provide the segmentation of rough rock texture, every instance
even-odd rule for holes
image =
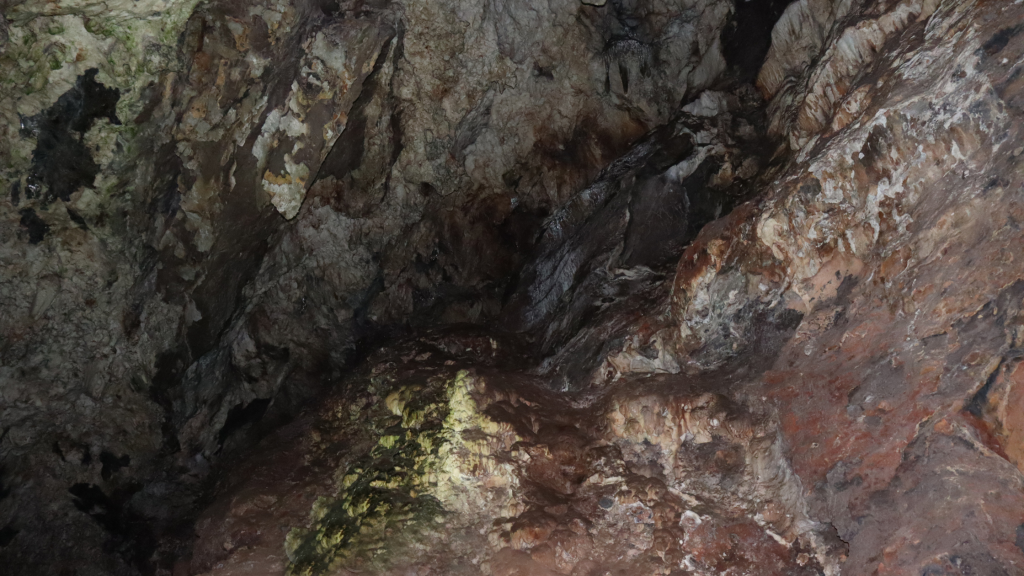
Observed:
[[[320,0],[121,2],[0,0],[0,467],[0,562],[22,574],[621,574],[1016,574],[1024,571],[1024,367],[1024,271],[1021,260],[1023,4],[980,0],[770,1],[335,2]]]
[[[190,568],[200,574],[420,573],[457,574],[595,574],[604,570],[670,574],[683,567],[691,574],[798,574],[835,573],[843,547],[830,526],[809,523],[800,507],[799,482],[782,459],[778,425],[768,414],[755,412],[711,391],[718,383],[672,378],[642,379],[583,408],[571,406],[534,377],[517,372],[509,361],[518,359],[506,344],[478,335],[455,332],[398,344],[373,358],[345,387],[356,392],[328,401],[319,412],[263,441],[261,466],[244,468],[225,482],[216,503],[198,520],[199,543]],[[310,509],[309,527],[288,529]],[[282,494],[282,482],[295,487]],[[447,352],[453,342],[461,354]]]
[[[364,338],[387,327],[438,322],[483,322],[497,314],[508,282],[535,240],[542,220],[644,132],[672,117],[679,102],[708,86],[726,69],[718,37],[732,10],[727,2],[707,1],[591,6],[567,0],[536,9],[529,4],[308,2],[43,2],[8,0],[0,4],[0,184],[6,197],[0,204],[0,422],[3,426],[5,499],[0,509],[5,558],[47,574],[70,570],[110,572],[162,569],[182,553],[173,546],[153,556],[157,535],[174,534],[203,491],[212,463],[286,419],[342,374]]]
[[[671,315],[655,328],[644,328],[607,362],[608,374],[672,369],[677,364],[694,373],[746,356],[764,340],[765,316],[785,308],[801,318],[794,337],[786,343],[768,371],[737,387],[739,398],[761,398],[777,407],[794,472],[801,478],[811,518],[832,523],[851,549],[843,571],[850,574],[1018,573],[1024,561],[1018,536],[1021,516],[1021,472],[1015,468],[1011,398],[1020,342],[1021,268],[1014,249],[1019,239],[1021,118],[1016,89],[1020,51],[1014,30],[1024,16],[1019,5],[996,3],[926,5],[879,3],[831,31],[816,66],[782,83],[770,79],[790,62],[761,70],[762,88],[770,93],[783,83],[793,87],[775,94],[773,126],[787,126],[796,157],[764,196],[706,228],[682,256],[672,285]],[[778,41],[788,17],[807,17],[810,4],[793,4],[775,32]]]

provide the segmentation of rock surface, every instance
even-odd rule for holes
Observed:
[[[531,246],[542,219],[642,133],[669,118],[680,100],[705,88],[725,69],[717,33],[729,16],[728,4],[698,1],[594,8],[569,0],[546,5],[543,17],[529,5],[329,2],[25,2],[3,2],[0,108],[1,219],[0,338],[4,481],[14,495],[4,503],[2,526],[21,535],[2,554],[51,574],[62,570],[147,571],[171,561],[153,557],[154,537],[136,538],[134,513],[159,533],[171,533],[203,489],[212,463],[288,418],[343,372],[363,340],[385,327],[442,322],[482,322],[496,315],[509,279]],[[76,485],[101,499],[102,506],[133,511],[103,524],[82,513],[104,514],[67,491]],[[132,550],[127,562],[97,554],[109,537]]]
[[[249,573],[397,573],[585,574],[642,569],[653,574],[671,574],[681,567],[693,574],[799,574],[836,573],[842,546],[829,525],[813,524],[802,514],[799,482],[785,463],[777,422],[715,392],[717,381],[697,382],[679,377],[638,380],[581,409],[545,388],[543,380],[515,371],[505,345],[484,338],[483,357],[447,353],[435,336],[400,344],[373,358],[346,388],[359,393],[330,400],[315,414],[267,439],[260,449],[262,465],[244,468],[225,482],[217,502],[197,522],[200,545],[190,567],[194,573],[217,575]],[[309,527],[283,532],[274,528],[290,526],[312,508]],[[458,332],[449,341],[471,344],[482,337]],[[294,487],[282,495],[282,482]]]
[[[1024,3],[986,1],[887,0],[522,2],[175,1],[0,0],[0,422],[0,561],[22,574],[626,574],[1024,574],[1024,266],[1022,259]]]

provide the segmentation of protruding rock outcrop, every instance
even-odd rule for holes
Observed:
[[[786,464],[776,421],[680,378],[642,381],[585,406],[573,406],[543,386],[544,382],[510,368],[507,348],[493,340],[483,359],[452,356],[426,339],[404,343],[378,357],[348,384],[354,394],[332,400],[310,420],[266,440],[259,466],[242,470],[200,520],[200,546],[190,568],[211,576],[270,569],[295,574],[346,573],[396,574],[406,570],[428,570],[434,573],[573,574],[641,567],[653,574],[669,574],[680,568],[707,575],[739,570],[751,574],[837,574],[845,549],[830,526],[808,521],[799,483]],[[292,518],[310,516],[289,533],[265,529],[270,518]],[[283,478],[303,479],[288,490],[280,489]],[[475,336],[452,333],[450,342],[472,341]]]

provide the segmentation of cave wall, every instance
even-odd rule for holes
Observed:
[[[704,226],[666,275],[647,265],[629,267],[630,209],[649,193],[674,188],[649,146],[677,162],[700,148],[683,136],[695,118],[682,114],[615,162],[549,220],[503,320],[539,336],[542,359],[481,371],[476,400],[496,406],[477,430],[473,478],[497,492],[463,483],[479,504],[513,484],[518,491],[480,518],[460,514],[439,534],[418,528],[383,548],[374,531],[336,554],[329,544],[321,549],[341,566],[383,574],[412,569],[451,571],[476,562],[492,574],[586,574],[638,568],[656,573],[794,573],[805,568],[827,574],[1017,574],[1024,557],[1020,525],[1024,503],[1018,428],[1021,330],[1020,197],[1019,24],[1024,17],[1019,6],[1002,3],[793,3],[783,14],[757,85],[767,99],[767,134],[777,136],[762,171],[738,185],[758,192],[727,215]],[[424,337],[411,351],[385,350],[365,368],[399,391],[443,366],[472,362]],[[254,517],[211,508],[203,538],[211,542]],[[710,501],[742,509],[783,548],[762,544],[765,533],[726,524]],[[345,417],[374,404],[341,405],[316,416],[316,424],[344,437]],[[229,569],[274,547],[273,543],[240,547],[238,552],[205,551]],[[336,538],[321,506],[293,538]],[[357,501],[361,494],[302,473],[322,490],[324,505]],[[715,114],[719,139],[735,137],[728,123],[741,107],[725,106]],[[408,564],[374,552],[410,549],[433,551]],[[610,517],[646,527],[605,540]],[[488,367],[510,349],[493,341],[475,362]],[[376,426],[412,418],[399,406],[397,413],[361,416]],[[641,237],[657,239],[662,231],[649,217]],[[342,461],[336,464],[358,481],[365,469]],[[744,158],[750,151],[728,151],[728,140],[718,159]],[[239,492],[274,488],[239,481]],[[742,407],[759,407],[772,415],[760,420]],[[707,92],[691,113],[719,100]],[[319,433],[297,452],[318,451]],[[289,553],[290,567],[302,574],[301,556]],[[546,396],[530,385],[570,394]],[[286,502],[270,509],[294,511]]]
[[[770,456],[710,479],[704,501],[744,501],[744,513],[783,516],[747,527],[752,548],[804,568],[812,555],[828,573],[1012,573],[1021,561],[1020,284],[1020,120],[1021,6],[1010,3],[924,0],[764,2],[755,9],[775,23],[763,62],[735,47],[751,9],[716,1],[496,3],[420,2],[26,2],[0,1],[0,179],[6,192],[0,203],[0,559],[29,573],[129,574],[212,569],[206,560],[270,550],[281,570],[280,540],[220,545],[234,518],[263,508],[214,502],[195,527],[218,469],[282,423],[299,420],[273,437],[270,464],[250,461],[256,482],[305,485],[314,497],[335,498],[343,459],[313,473],[298,462],[324,456],[319,434],[376,445],[389,435],[385,396],[407,384],[352,376],[351,366],[383,346],[381,365],[423,362],[410,370],[448,370],[446,394],[455,370],[488,354],[487,369],[529,373],[530,385],[572,394],[576,404],[531,391],[560,410],[528,417],[552,420],[566,443],[611,442],[632,475],[661,429],[626,425],[654,408],[690,412],[700,394],[682,394],[695,382],[719,395],[711,406],[745,406],[763,424],[709,439],[727,455],[769,450]],[[466,323],[522,333],[522,348],[484,337],[389,351],[397,332]],[[355,386],[367,393],[352,413],[377,421],[361,433],[304,410],[314,398]],[[542,557],[551,540],[520,536],[515,553],[496,552],[494,572],[512,574]],[[536,534],[550,520],[503,501],[502,515],[525,515],[472,552],[513,545],[501,533]],[[540,443],[545,434],[491,414],[482,434],[522,427],[487,450],[510,452],[515,441]],[[290,494],[277,510],[294,525],[313,526],[324,510]],[[501,472],[502,481],[586,485],[525,464]],[[668,376],[645,408],[619,395],[644,379]],[[693,450],[693,466],[734,466],[701,448],[664,440],[664,452]],[[685,544],[708,571],[717,536]],[[519,395],[488,382],[472,392],[499,404]],[[784,480],[768,491],[750,470],[766,468]],[[726,510],[711,506],[705,530],[728,525]],[[585,459],[537,448],[537,462]],[[229,494],[264,502],[241,478]],[[673,495],[686,471],[661,478]],[[611,421],[613,433],[570,418]],[[578,567],[565,561],[543,568],[567,574]],[[673,500],[669,517],[679,524],[685,506]],[[515,366],[492,364],[500,349]],[[735,551],[750,570],[760,561]]]
[[[601,7],[570,1],[549,3],[542,16],[528,5],[330,2],[8,2],[3,4],[0,178],[4,183],[0,331],[4,482],[11,495],[2,502],[5,557],[47,573],[72,568],[126,573],[149,566],[154,539],[136,532],[169,530],[202,491],[212,464],[265,429],[288,418],[341,374],[362,340],[383,330],[434,322],[483,322],[497,315],[509,281],[534,243],[543,219],[648,129],[668,120],[681,100],[709,86],[725,68],[719,37],[732,6],[721,2],[613,3]]]
[[[794,471],[800,476],[811,518],[832,523],[850,547],[843,574],[1016,573],[1020,564],[1021,475],[1016,451],[1013,384],[1020,340],[1020,263],[1014,254],[1019,235],[1021,117],[1017,92],[1019,6],[997,3],[884,2],[850,7],[799,2],[789,7],[775,30],[773,46],[758,83],[769,98],[770,123],[795,154],[787,169],[776,177],[763,196],[704,229],[680,260],[673,280],[669,319],[628,328],[625,345],[595,373],[595,384],[631,373],[680,369],[693,372],[726,367],[759,351],[772,330],[771,311],[786,310],[801,320],[768,369],[736,386],[738,397],[761,399],[777,406]],[[806,42],[797,23],[819,22],[825,41]]]

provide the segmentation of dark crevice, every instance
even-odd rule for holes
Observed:
[[[535,62],[532,74],[537,77],[544,78],[548,80],[554,80],[554,75],[552,69],[547,67],[542,66],[538,63]]]
[[[221,444],[234,433],[247,425],[256,423],[263,417],[271,401],[269,398],[258,398],[248,403],[239,403],[230,409],[224,424],[218,433],[218,443]]]
[[[991,37],[982,47],[985,53],[991,57],[1003,50],[1009,44],[1010,40],[1020,32],[1024,26],[1016,26],[1004,28]]]
[[[340,179],[362,165],[365,152],[365,138],[367,127],[366,109],[376,95],[381,83],[382,70],[388,59],[378,58],[373,69],[363,82],[358,96],[354,102],[344,130],[328,153],[314,178],[313,183],[328,177]],[[384,46],[388,45],[389,41]]]
[[[964,406],[964,410],[973,416],[979,419],[983,419],[985,415],[985,410],[988,403],[988,397],[1000,373],[1000,369],[996,368],[990,375],[983,386],[978,390]]]
[[[323,15],[329,17],[337,16],[342,9],[338,0],[317,0],[317,6]]]
[[[391,143],[392,149],[389,168],[386,173],[385,184],[385,191],[391,191],[391,178],[395,167],[404,148],[404,137],[402,125],[402,110],[397,106],[398,100],[394,92],[394,83],[390,82],[388,99],[392,104],[393,111],[391,115],[389,126],[391,134]],[[397,68],[404,53],[404,43],[405,27],[400,24],[397,30],[392,59],[393,66]]]
[[[721,37],[723,53],[727,63],[735,72],[739,80],[750,83],[756,78],[771,45],[771,34],[775,24],[779,20],[785,9],[793,0],[736,0],[732,18],[723,30]]]
[[[704,225],[730,210],[728,199],[716,191],[710,190],[705,184],[709,176],[720,167],[720,162],[708,159],[678,185],[658,179],[640,187],[639,192],[632,195],[629,208],[630,222],[625,234],[622,262],[625,267],[645,266],[657,269],[678,256],[693,239]]]
[[[0,501],[2,501],[10,495],[11,491],[11,487],[6,487],[3,478],[5,470],[4,470],[3,466],[0,466]]]
[[[150,396],[153,401],[160,406],[164,413],[163,420],[161,424],[162,440],[162,447],[161,451],[165,456],[177,453],[181,448],[174,422],[174,410],[173,405],[174,399],[179,393],[178,388],[185,370],[189,364],[187,352],[183,349],[172,351],[167,351],[158,356],[156,363],[156,368],[150,389]]]
[[[114,454],[104,450],[100,455],[100,461],[102,465],[101,475],[104,480],[110,480],[113,475],[123,468],[129,466],[131,459],[127,454],[117,458]]]
[[[67,208],[67,212],[70,219],[80,228],[84,230],[88,230],[88,225],[84,218],[76,211],[70,208]]]
[[[79,483],[70,487],[68,491],[73,497],[72,502],[77,509],[91,517],[109,535],[104,547],[108,552],[118,554],[146,576],[153,574],[155,569],[151,562],[151,557],[156,548],[156,540],[149,521],[131,510],[127,505],[128,500],[140,489],[141,485],[129,485],[108,495],[97,485],[85,483]]]
[[[20,211],[21,216],[19,225],[27,231],[29,244],[39,244],[44,239],[50,228],[39,216],[34,209],[27,208]]]
[[[357,97],[352,105],[345,128],[328,152],[312,181],[311,191],[326,196],[325,200],[345,214],[358,217],[366,215],[376,207],[390,188],[391,167],[395,164],[403,148],[401,116],[390,80],[384,72],[389,61],[397,67],[397,60],[403,51],[404,28],[399,26],[394,36],[385,40],[372,70],[363,81]],[[374,129],[370,122],[383,120],[390,110],[390,116],[387,120],[387,127],[391,134],[390,167],[384,172],[383,187],[374,185],[373,178],[376,174],[363,174],[362,166],[373,164],[372,160],[367,158],[367,153],[373,154],[373,150],[367,151],[367,134]],[[382,118],[378,119],[370,117],[374,101],[381,98],[385,101],[381,108]]]

